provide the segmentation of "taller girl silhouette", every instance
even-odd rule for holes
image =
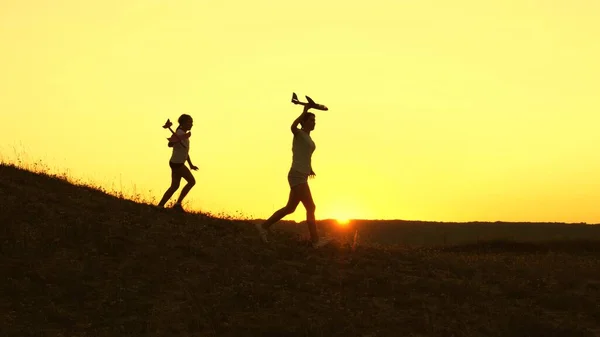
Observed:
[[[306,211],[306,219],[313,247],[318,248],[327,244],[331,240],[324,238],[319,238],[316,225],[315,216],[315,206],[308,183],[308,178],[315,176],[311,163],[311,158],[316,146],[309,134],[315,129],[315,115],[308,110],[314,108],[325,110],[324,106],[318,105],[307,96],[308,103],[304,103],[298,102],[295,93],[292,102],[304,105],[301,115],[295,119],[291,126],[291,131],[293,135],[292,154],[293,152],[292,164],[288,176],[288,181],[290,188],[290,194],[286,205],[282,208],[273,213],[271,217],[261,224],[256,224],[256,228],[264,242],[268,242],[268,231],[272,225],[287,215],[293,213],[300,202],[302,202]],[[302,128],[297,128],[299,124]]]

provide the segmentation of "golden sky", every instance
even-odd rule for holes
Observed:
[[[312,136],[318,146],[312,158],[317,179],[310,182],[317,207],[317,218],[418,219],[440,221],[515,221],[600,222],[600,43],[600,2],[593,0],[452,0],[291,1],[119,0],[87,1],[73,0],[0,0],[0,122],[0,155],[13,161],[15,152],[76,176],[110,185],[134,186],[137,191],[159,199],[170,183],[168,133],[160,126],[186,112],[195,117],[190,156],[200,170],[195,172],[197,184],[189,195],[190,209],[265,218],[286,203],[289,188],[285,179],[291,163],[292,135],[288,128],[301,109],[289,102],[293,91],[313,98],[331,109],[317,114],[317,126]],[[287,219],[302,220],[306,214],[301,206]]]

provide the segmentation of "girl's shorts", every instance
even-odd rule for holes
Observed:
[[[295,170],[290,170],[288,174],[288,182],[290,186],[291,187],[292,187],[305,183],[307,183],[308,179],[308,174],[302,173]]]
[[[170,165],[171,169],[178,169],[184,165],[186,163],[179,163],[169,162],[169,167]]]

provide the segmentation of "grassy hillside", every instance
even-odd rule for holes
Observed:
[[[313,250],[291,232],[277,232],[269,246],[262,245],[250,223],[193,214],[181,214],[114,197],[89,187],[74,186],[62,180],[2,165],[0,169],[0,331],[2,336],[545,336],[600,336],[600,242],[586,240],[527,243],[500,241],[436,248],[381,248],[359,245],[355,251],[343,239],[321,250]]]

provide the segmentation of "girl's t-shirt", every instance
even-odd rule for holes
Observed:
[[[172,149],[172,153],[170,161],[174,163],[185,163],[188,157],[190,143],[185,131],[178,128],[175,133],[176,135],[180,137],[180,141],[175,143]]]
[[[312,155],[316,148],[316,146],[309,134],[303,131],[299,130],[294,133],[292,148],[293,157],[291,169],[297,171],[301,173],[308,174],[312,171],[311,160]]]

